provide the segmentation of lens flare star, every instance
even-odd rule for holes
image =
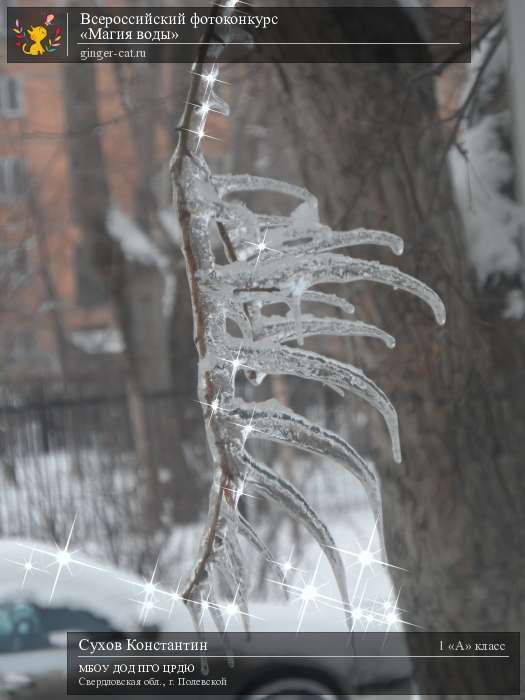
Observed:
[[[240,586],[238,585],[232,601],[224,605],[217,606],[223,611],[225,618],[225,625],[224,632],[228,630],[231,621],[239,617],[245,617],[249,619],[255,619],[260,620],[263,619],[242,610],[237,603],[238,595],[239,597]]]
[[[21,584],[21,589],[24,589],[28,576],[32,575],[34,571],[45,574],[49,574],[49,572],[34,565],[33,561],[35,550],[31,549],[29,558],[22,562],[17,561],[9,559],[5,559],[5,561],[22,568],[24,571],[23,578]]]
[[[258,498],[252,494],[246,493],[246,484],[249,475],[245,474],[244,478],[237,488],[232,489],[224,487],[224,490],[232,494],[234,501],[234,509],[238,508],[239,501],[241,497],[245,497],[254,499]]]
[[[383,567],[406,571],[401,567],[391,564],[385,560],[380,559],[377,555],[382,551],[382,547],[372,550],[373,543],[377,533],[377,529],[378,521],[375,522],[366,548],[360,550],[356,552],[333,546],[329,548],[336,550],[342,555],[347,555],[353,557],[356,561],[349,566],[351,567],[358,564],[360,568],[354,591],[354,596],[358,595],[363,576],[366,570],[371,568],[375,563]]]
[[[350,602],[346,603],[339,597],[328,595],[321,590],[327,583],[318,586],[317,579],[323,552],[321,552],[309,581],[302,577],[304,585],[296,585],[286,582],[286,577],[292,570],[297,571],[292,559],[293,549],[286,562],[271,561],[281,568],[282,576],[281,580],[265,579],[270,583],[278,585],[284,590],[296,596],[300,603],[299,617],[297,631],[301,628],[311,602],[317,607],[323,606],[339,611],[345,615],[350,630],[368,631],[371,625],[383,627],[387,632],[402,625],[419,626],[405,620],[398,605],[399,595],[394,599],[392,590],[385,601],[373,600],[366,597],[366,591],[369,581],[376,576],[374,572],[364,581],[364,574],[376,564],[405,571],[402,567],[391,565],[378,557],[379,550],[372,549],[377,527],[377,522],[373,529],[366,547],[355,552],[335,547],[329,547],[352,557],[356,560],[351,566],[358,564],[360,569],[355,582]]]
[[[252,414],[248,423],[244,424],[240,424],[232,422],[235,425],[240,428],[241,428],[242,446],[244,448],[247,441],[253,432],[263,433],[264,432],[258,429],[253,426],[253,422],[255,410],[254,407]]]
[[[231,413],[231,411],[221,407],[221,398],[222,394],[220,390],[210,403],[199,401],[197,401],[200,405],[209,408],[209,416],[208,425],[210,425],[213,419],[217,413]]]
[[[233,359],[221,358],[217,358],[222,361],[232,366],[231,377],[231,384],[234,388],[237,373],[241,368],[246,369],[251,371],[255,371],[253,367],[247,366],[242,358],[241,360],[242,348],[242,344],[238,350],[236,355]]]
[[[198,149],[203,139],[209,139],[217,141],[222,140],[218,138],[206,133],[204,126],[202,126],[197,130],[189,129],[185,129],[186,131],[195,135],[198,137],[196,148]]]
[[[247,245],[253,246],[258,250],[257,255],[255,263],[255,267],[257,267],[261,259],[262,254],[267,251],[275,253],[281,256],[281,251],[270,247],[266,243],[268,233],[268,229],[266,229],[263,236],[262,240],[256,243],[251,241],[245,241]]]
[[[53,552],[32,546],[21,544],[18,546],[40,554],[49,557],[53,560],[46,568],[57,567],[57,569],[49,599],[49,603],[53,601],[60,578],[65,567],[72,576],[71,564],[106,573],[105,569],[88,563],[74,557],[76,551],[71,552],[70,547],[77,516],[75,515],[73,522],[68,535],[65,547],[61,549],[56,545],[57,551]]]
[[[305,573],[304,570],[298,568],[294,566],[293,561],[293,556],[295,548],[296,547],[292,547],[289,555],[286,561],[282,562],[270,560],[270,562],[277,565],[281,570],[283,577],[281,583],[284,583],[288,575],[293,571],[301,574]]]

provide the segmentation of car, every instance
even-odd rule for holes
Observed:
[[[131,573],[84,558],[73,558],[59,571],[60,562],[52,557],[56,546],[22,540],[0,540],[0,558],[3,562],[0,584],[0,698],[2,687],[17,698],[46,699],[65,697],[67,631],[105,633],[109,639],[120,639],[124,633],[140,634],[144,629],[153,632],[194,633],[193,621],[187,607],[181,601],[174,609],[167,606],[170,593],[148,583]],[[278,649],[279,641],[274,641],[272,658],[256,658],[245,664],[245,671],[232,688],[234,697],[252,700],[282,695],[293,696],[335,697],[350,690],[391,691],[396,684],[410,693],[410,665],[397,660],[377,666],[369,665],[335,664],[323,658],[300,659],[286,656],[286,648]],[[313,605],[307,615],[300,616],[300,600],[281,603],[255,603],[249,607],[251,631],[256,632],[281,632],[296,633],[299,621],[303,632],[347,632],[345,617],[339,610]],[[146,620],[143,592],[157,596],[156,604],[149,606]],[[214,629],[211,618],[203,614],[202,623],[207,632]],[[241,631],[241,618],[231,620],[231,631]]]

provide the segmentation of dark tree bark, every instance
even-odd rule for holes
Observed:
[[[27,207],[33,223],[38,252],[38,270],[41,278],[46,300],[50,305],[49,314],[54,337],[59,371],[62,378],[67,378],[70,370],[70,360],[68,350],[68,341],[64,326],[63,313],[52,270],[48,238],[48,225],[41,206],[37,187],[30,181],[27,188],[26,197]]]
[[[383,444],[380,424],[372,434],[377,436],[376,460],[382,481],[386,545],[390,561],[409,570],[409,575],[394,574],[402,588],[400,606],[407,611],[407,619],[431,631],[525,631],[525,519],[525,471],[522,464],[525,451],[525,323],[502,320],[500,315],[486,311],[501,305],[487,304],[491,291],[478,292],[469,273],[459,218],[456,213],[444,157],[445,141],[437,115],[431,75],[420,81],[410,81],[422,66],[375,64],[293,64],[277,66],[285,94],[283,100],[305,185],[320,197],[323,217],[332,225],[348,228],[364,225],[393,231],[405,238],[406,252],[399,265],[440,293],[448,309],[448,323],[443,329],[436,328],[428,312],[405,295],[385,292],[368,285],[350,285],[349,292],[361,318],[378,323],[398,337],[398,349],[375,357],[371,373],[390,395],[399,412],[404,461],[396,466]],[[491,669],[464,665],[463,685],[468,688],[475,674],[481,677]],[[331,38],[344,37],[344,28],[335,22],[329,29]],[[434,681],[445,689],[449,673]]]
[[[153,338],[137,326],[141,318],[148,319],[150,315],[140,306],[144,298],[139,271],[127,261],[119,244],[110,235],[107,228],[107,217],[110,206],[110,193],[98,125],[98,104],[95,72],[92,66],[65,65],[64,70],[64,93],[70,169],[70,183],[74,217],[90,249],[93,262],[100,275],[101,284],[107,287],[119,328],[122,334],[125,346],[126,387],[130,421],[138,463],[144,467],[148,486],[146,521],[149,527],[155,528],[159,523],[160,489],[157,468],[149,443],[144,392],[151,377],[148,371],[148,350],[143,346]]]

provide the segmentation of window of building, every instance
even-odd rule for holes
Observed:
[[[9,75],[0,75],[0,116],[8,118],[20,116],[23,112],[23,99],[22,82],[20,78]]]
[[[25,193],[26,186],[26,169],[23,159],[14,157],[5,157],[0,159],[0,199],[15,199]]]

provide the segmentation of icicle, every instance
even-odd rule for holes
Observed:
[[[401,238],[388,232],[360,228],[349,231],[333,231],[328,227],[318,225],[315,229],[299,230],[293,228],[275,229],[272,233],[271,244],[283,251],[295,255],[320,253],[342,248],[364,245],[384,246],[389,248],[397,255],[402,255],[404,248],[404,244]]]
[[[278,374],[287,374],[323,383],[341,395],[346,391],[356,394],[380,412],[384,419],[390,435],[394,460],[400,463],[401,455],[397,412],[383,391],[359,369],[347,364],[304,350],[282,346],[274,346],[262,343],[244,343],[243,354],[246,364],[255,370]],[[225,347],[223,352],[232,354],[233,350]]]
[[[303,337],[322,336],[326,335],[347,337],[348,336],[375,338],[381,340],[388,348],[393,349],[396,345],[396,339],[378,327],[358,321],[352,321],[336,318],[319,318],[315,316],[303,314],[301,318],[302,333]],[[258,336],[272,338],[282,343],[292,341],[296,336],[296,326],[286,318],[278,316],[266,317],[263,326],[258,331]]]
[[[297,343],[301,346],[304,345],[304,337],[302,325],[301,310],[301,297],[296,295],[292,299],[290,303],[290,309],[294,320],[294,324]]]
[[[198,614],[194,607],[195,603],[190,601],[188,608],[193,625],[196,633],[197,633],[199,641],[204,642],[205,638],[200,616]],[[201,655],[200,658],[201,673],[206,677],[209,673],[209,665],[206,656]]]
[[[290,483],[254,460],[248,452],[237,447],[233,447],[232,452],[237,460],[245,466],[250,466],[254,473],[254,479],[249,482],[268,496],[275,502],[280,505],[295,519],[299,519],[318,543],[325,554],[331,567],[344,605],[349,607],[349,603],[345,569],[340,555],[335,547],[335,543],[328,528],[294,486]]]
[[[443,303],[437,294],[425,284],[393,267],[380,264],[379,262],[362,260],[338,254],[322,253],[318,255],[301,255],[296,257],[284,256],[267,261],[263,261],[255,268],[251,269],[239,264],[217,267],[217,279],[219,286],[224,285],[235,291],[263,288],[274,288],[278,291],[286,291],[291,294],[299,279],[310,287],[320,284],[362,281],[372,281],[390,286],[395,290],[400,289],[417,296],[431,308],[438,324],[443,325],[446,320],[446,311]]]
[[[219,113],[225,116],[229,116],[230,112],[230,108],[227,102],[221,97],[214,92],[213,92],[209,101],[210,108]]]
[[[244,612],[248,613],[248,587],[246,581],[246,571],[242,560],[239,542],[236,537],[234,530],[230,530],[229,536],[225,543],[225,549],[230,568],[234,576],[234,580],[237,582],[239,599],[241,604],[241,608]],[[249,623],[249,617],[246,615],[241,615],[244,629],[248,636],[250,632]]]
[[[260,292],[256,290],[242,290],[244,291],[234,290],[234,297],[235,301],[241,304],[248,303],[253,303],[256,299],[262,308],[268,305],[273,305],[279,303],[289,305],[290,298],[288,294],[283,294],[278,291],[272,292]],[[348,301],[336,295],[307,290],[302,295],[303,302],[332,306],[350,315],[355,314],[355,307]],[[214,294],[222,294],[218,290],[214,288]]]
[[[186,240],[191,240],[191,261],[187,261],[192,284],[197,286],[200,307],[195,310],[205,347],[199,359],[199,391],[203,402],[210,387],[222,396],[221,409],[206,428],[214,470],[207,521],[189,591],[196,592],[211,572],[221,571],[231,594],[239,582],[243,601],[248,593],[244,562],[234,533],[239,532],[253,548],[275,566],[268,549],[248,523],[237,511],[234,519],[223,489],[238,478],[237,468],[252,470],[249,483],[285,508],[290,515],[300,520],[321,546],[331,566],[345,607],[349,607],[344,568],[328,529],[294,486],[254,460],[244,448],[248,424],[258,439],[276,441],[339,462],[362,482],[381,526],[380,490],[374,469],[347,443],[334,433],[312,423],[274,401],[249,405],[234,397],[236,373],[241,368],[251,383],[259,384],[267,374],[284,374],[319,382],[342,395],[351,391],[382,413],[390,435],[394,460],[401,461],[397,413],[384,392],[357,367],[286,345],[295,339],[300,346],[308,336],[323,335],[377,338],[393,349],[396,340],[379,328],[362,322],[304,313],[304,304],[331,306],[345,314],[354,314],[354,306],[342,297],[316,290],[316,285],[372,281],[413,294],[430,306],[438,323],[445,323],[445,306],[431,288],[393,267],[332,252],[354,246],[366,245],[387,246],[398,256],[404,251],[402,239],[387,232],[360,228],[349,231],[334,231],[320,223],[317,198],[305,189],[269,178],[246,175],[212,175],[199,148],[209,110],[228,114],[228,105],[215,91],[219,66],[205,64],[200,82],[193,85],[198,104],[185,114],[184,127],[198,137],[182,138],[173,163],[180,221]],[[289,216],[255,213],[244,203],[232,199],[253,192],[274,192],[299,201]],[[218,266],[209,239],[214,230],[220,235],[229,263]],[[265,306],[283,304],[289,308],[288,316],[267,316]],[[237,325],[243,338],[230,336],[228,320]],[[209,608],[216,624],[222,626],[216,604]],[[235,12],[235,2],[220,10],[226,14]],[[199,621],[190,602],[193,623],[199,628]],[[217,46],[212,56],[218,56],[223,47]]]
[[[264,557],[266,561],[277,577],[282,576],[282,571],[278,564],[276,564],[271,551],[260,538],[247,520],[241,514],[237,512],[238,516],[238,525],[240,534],[260,555]],[[288,595],[286,589],[283,589],[284,596],[288,600]]]
[[[366,492],[375,517],[381,519],[380,494],[380,485],[375,471],[352,446],[335,433],[312,423],[302,416],[290,410],[276,400],[271,400],[255,404],[246,404],[237,398],[232,404],[232,415],[244,421],[251,421],[259,439],[290,445],[304,451],[333,459],[359,480]]]
[[[311,203],[311,206],[317,208],[317,198],[305,189],[276,179],[247,175],[213,175],[212,180],[223,197],[232,193],[260,191],[281,193]]]

